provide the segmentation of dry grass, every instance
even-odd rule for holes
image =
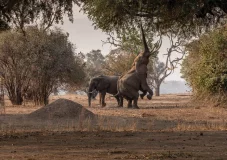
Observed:
[[[81,104],[96,115],[96,119],[90,119],[85,117],[83,110],[74,118],[54,119],[47,115],[45,119],[33,120],[32,118],[28,120],[28,114],[40,108],[40,106],[12,106],[9,104],[6,108],[6,115],[0,115],[0,141],[1,139],[0,151],[1,159],[44,159],[42,160],[53,159],[59,160],[66,159],[78,159],[82,160],[93,159],[183,159],[227,159],[226,146],[226,132],[221,131],[227,129],[227,124],[225,119],[227,112],[226,108],[210,107],[195,107],[190,104],[190,96],[182,95],[163,95],[160,97],[156,97],[152,100],[140,100],[139,105],[141,109],[137,110],[124,108],[117,108],[115,99],[107,97],[107,106],[103,108],[99,107],[98,100],[93,100],[93,107],[87,107],[87,98],[83,96],[73,95],[65,95],[67,96],[52,97],[51,101],[61,98],[66,98]],[[58,105],[64,108],[63,105]]]
[[[159,97],[154,97],[152,101],[146,100],[139,100],[139,105],[141,109],[137,110],[122,108],[117,108],[115,99],[108,96],[106,100],[107,106],[104,108],[100,108],[98,100],[93,100],[91,109],[87,107],[87,97],[78,95],[65,95],[63,96],[54,96],[49,100],[52,102],[59,98],[63,98],[71,100],[81,104],[86,108],[96,114],[96,122],[90,119],[86,119],[83,117],[83,113],[78,117],[74,119],[67,119],[54,121],[50,119],[39,121],[28,121],[24,115],[28,114],[40,108],[40,106],[35,106],[31,105],[27,106],[11,106],[9,102],[7,102],[6,111],[6,116],[0,115],[0,131],[5,134],[9,134],[13,132],[50,131],[123,131],[194,131],[208,131],[212,130],[214,131],[227,130],[227,120],[226,122],[227,112],[226,108],[210,107],[195,107],[190,105],[190,95],[163,95]]]

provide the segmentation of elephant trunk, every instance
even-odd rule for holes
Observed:
[[[146,40],[144,32],[142,25],[141,23],[141,25],[142,39],[143,40],[144,48],[144,52],[149,52],[149,50]]]
[[[93,85],[90,85],[88,91],[88,102],[89,108],[91,106],[91,102],[93,91],[94,90],[92,86]]]
[[[91,105],[91,101],[92,93],[89,92],[88,95],[88,104],[90,108]]]

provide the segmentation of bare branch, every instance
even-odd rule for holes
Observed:
[[[121,45],[121,41],[115,38],[111,33],[107,33],[108,37],[109,36],[106,41],[102,41],[104,46],[104,44],[110,44],[115,46],[116,47],[121,47],[120,43]]]
[[[156,66],[154,61],[154,68],[153,66],[154,71],[153,76],[149,76],[149,78],[153,78],[155,84],[153,84],[154,88],[160,87],[160,85],[164,80],[167,77],[174,72],[174,70],[182,59],[184,58],[185,52],[183,48],[182,49],[183,41],[179,40],[180,39],[175,36],[172,35],[174,34],[168,33],[167,36],[169,39],[170,47],[166,49],[167,53],[163,55],[166,55],[166,59],[164,65],[165,66],[161,69],[157,70],[159,66]],[[181,55],[182,56],[172,59],[172,53],[180,53]],[[157,61],[156,63],[161,63]]]

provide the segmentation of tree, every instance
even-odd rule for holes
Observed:
[[[186,48],[187,50],[187,55],[183,62],[181,71],[184,77],[192,89],[194,96],[198,99],[204,102],[225,103],[227,102],[226,96],[227,90],[227,52],[226,54],[227,48],[227,32],[225,28],[221,28],[211,32],[208,34],[202,36],[199,40],[195,40],[188,44]]]
[[[165,63],[162,62],[157,58],[156,57],[153,63],[153,67],[152,65],[151,71],[149,71],[148,77],[148,81],[149,83],[148,84],[154,87],[155,91],[155,96],[160,96],[160,88],[161,84],[164,80],[167,74],[166,69]]]
[[[140,32],[141,30],[140,26],[134,25],[136,26],[131,26],[130,29],[126,29],[119,31],[116,37],[114,33],[108,33],[109,36],[106,41],[103,42],[106,43],[113,45],[123,51],[134,54],[139,54],[143,49],[143,43],[142,41]],[[151,32],[148,28],[143,26],[143,30],[144,29],[146,33],[146,37],[149,48],[153,49],[155,46],[155,44],[153,44],[154,40],[154,37],[158,37],[158,35],[153,32]],[[155,56],[154,54],[153,56]]]
[[[82,9],[94,23],[95,27],[102,29],[104,31],[109,32],[114,31],[119,32],[122,30],[126,29],[130,30],[131,26],[132,26],[141,22],[141,20],[147,24],[144,26],[149,26],[153,32],[159,31],[163,34],[170,30],[168,28],[174,28],[171,32],[177,33],[189,38],[193,37],[203,32],[207,29],[211,29],[215,26],[221,24],[226,23],[227,4],[226,0],[202,0],[198,1],[194,0],[114,0],[80,0],[82,3]]]
[[[113,50],[105,57],[105,62],[106,62],[103,68],[104,68],[104,73],[108,75],[115,75],[119,76],[122,75],[131,68],[131,66],[134,60],[137,55],[138,54],[128,53],[128,52],[121,49],[122,48],[118,48]]]
[[[102,67],[105,63],[105,59],[101,52],[101,50],[97,49],[99,50],[93,50],[86,54],[87,62],[86,61],[87,72],[88,78],[91,79],[93,77],[103,74],[103,70]]]
[[[114,46],[118,48],[111,51],[106,57],[106,62],[104,67],[105,69],[105,73],[108,74],[121,75],[123,74],[130,69],[136,56],[143,50],[143,44],[140,33],[140,28],[137,26],[135,26],[130,29],[132,30],[126,30],[120,34],[117,35],[117,37],[113,37],[110,33],[109,37],[105,43],[113,44]],[[154,38],[155,34],[152,32],[148,32],[147,27],[143,29],[146,30],[146,37],[148,46],[152,52],[152,56],[150,58],[150,65],[153,61],[153,58],[157,56],[158,51],[162,43],[162,39],[161,38],[156,42],[154,44]]]
[[[162,83],[165,79],[166,78],[172,73],[174,69],[173,68],[169,68],[168,66],[169,62],[165,62],[167,63],[167,65],[163,62],[159,61],[158,57],[157,59],[156,57],[155,60],[154,60],[152,68],[149,70],[148,77],[148,81],[149,85],[153,86],[155,90],[155,96],[160,96],[160,87]]]
[[[71,79],[70,76],[67,83],[64,83],[56,86],[56,88],[54,90],[58,92],[60,90],[68,91],[66,92],[69,93],[75,93],[75,91],[79,89],[82,90],[87,91],[83,88],[85,88],[88,77],[87,76],[86,63],[85,56],[82,52],[76,53],[74,51],[74,57],[76,64],[77,67],[76,68],[77,70],[73,72],[71,72]]]
[[[12,25],[12,24],[16,25],[20,29],[24,30],[25,25],[27,25],[34,24],[37,20],[47,27],[51,25],[54,22],[59,23],[59,22],[63,23],[63,15],[67,15],[68,16],[70,21],[73,21],[73,12],[72,8],[74,3],[78,5],[79,5],[78,1],[76,0],[57,0],[53,1],[41,0],[1,0],[0,3],[0,28],[4,29]]]
[[[26,29],[26,36],[19,32],[11,31],[6,32],[1,34],[0,47],[0,65],[3,76],[5,80],[5,86],[7,90],[10,100],[14,104],[20,105],[23,100],[23,95],[30,95],[34,101],[38,104],[47,104],[50,93],[58,86],[64,84],[78,84],[82,82],[85,75],[82,62],[77,59],[74,54],[74,48],[72,44],[68,41],[68,35],[64,33],[58,29],[46,31],[38,29],[37,27],[30,27]]]
[[[32,61],[29,59],[33,59],[31,54],[30,53],[30,48],[28,43],[25,43],[27,39],[20,34],[16,32],[9,31],[1,34],[0,45],[0,65],[2,74],[4,78],[4,84],[9,96],[10,101],[14,104],[18,104],[18,105],[22,104],[23,99],[22,98],[22,90],[27,87],[30,80],[30,76],[29,73]]]
[[[156,96],[160,96],[160,87],[162,83],[169,75],[173,73],[175,68],[176,68],[179,63],[183,58],[185,54],[185,52],[183,48],[182,48],[185,42],[177,37],[177,35],[174,36],[172,33],[167,34],[168,38],[169,38],[170,46],[171,47],[167,48],[167,53],[163,55],[167,56],[166,57],[165,62],[163,62],[159,61],[158,57],[155,58],[152,64],[149,65],[149,69],[148,78],[149,84],[155,88],[155,94]],[[173,58],[173,53],[175,53],[175,55],[179,54],[181,55],[175,56],[177,58]]]
[[[50,31],[49,35],[43,35],[47,37],[47,38],[42,39],[42,44],[44,51],[39,53],[37,62],[35,64],[34,69],[33,76],[37,78],[31,81],[40,88],[35,88],[36,102],[43,104],[48,104],[48,98],[51,93],[55,87],[65,83],[69,84],[72,83],[77,84],[82,82],[85,77],[85,72],[84,74],[83,66],[80,61],[75,61],[76,59],[74,56],[74,49],[72,44],[68,40],[68,35],[64,34],[61,30],[53,30],[55,31]]]
[[[155,95],[158,96],[160,95],[160,86],[163,81],[172,73],[173,73],[180,60],[184,59],[183,58],[185,53],[182,47],[186,41],[179,39],[178,34],[174,34],[170,32],[166,34],[170,43],[170,47],[167,49],[166,58],[165,63],[159,61],[157,57],[159,52],[158,51],[162,45],[162,38],[160,38],[155,44],[154,41],[155,34],[147,29],[146,35],[148,42],[149,48],[152,48],[153,55],[150,59],[148,66],[148,83],[155,88]],[[142,42],[140,38],[138,29],[136,26],[132,31],[128,31],[122,34],[118,35],[117,39],[111,36],[107,39],[107,43],[113,44],[116,46],[121,47],[111,51],[106,57],[106,61],[105,70],[107,74],[121,75],[130,68],[136,56],[142,49]],[[181,55],[174,56],[177,58],[173,58],[173,53],[178,53]]]

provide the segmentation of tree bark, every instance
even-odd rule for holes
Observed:
[[[155,88],[155,96],[160,96],[160,84],[158,84]]]
[[[9,98],[12,104],[15,105],[22,105],[23,100],[21,90],[20,92],[21,88],[16,87],[16,91],[15,92],[15,87],[10,87],[12,88],[6,88],[8,93],[9,93]]]

